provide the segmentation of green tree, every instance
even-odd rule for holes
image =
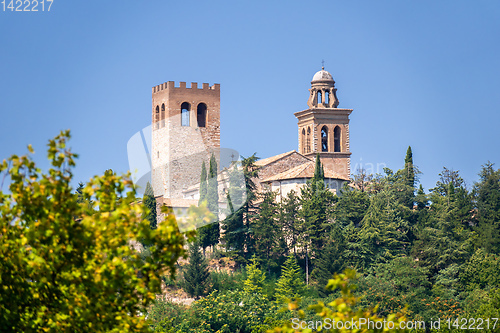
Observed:
[[[213,247],[218,244],[220,236],[220,232],[218,218],[218,212],[219,208],[218,201],[218,192],[217,169],[217,163],[214,155],[212,154],[210,161],[209,171],[208,176],[204,161],[202,167],[200,185],[200,192],[199,205],[206,201],[208,209],[214,214],[215,220],[210,223],[199,228],[198,231],[200,245],[203,250],[203,255],[205,255],[205,251],[207,247],[211,246]]]
[[[202,167],[200,179],[200,196],[199,200],[198,205],[200,205],[205,201],[207,200],[207,172],[205,163],[203,160],[202,165]]]
[[[405,246],[408,241],[407,235],[409,228],[407,220],[405,220],[401,211],[401,205],[397,199],[397,195],[389,182],[383,190],[373,195],[370,201],[370,205],[361,223],[361,228],[359,232],[360,241],[364,244],[365,248],[372,254],[364,259],[369,259],[363,265],[365,269],[369,268],[373,263],[386,262],[399,255],[405,253]]]
[[[494,170],[492,163],[488,162],[482,168],[479,174],[480,180],[474,187],[474,191],[478,216],[478,224],[477,229],[479,236],[479,245],[484,248],[487,252],[500,254],[500,170]]]
[[[500,260],[497,255],[489,254],[482,249],[478,249],[471,257],[461,268],[459,275],[459,278],[462,290],[471,291],[475,289],[482,289],[487,290],[500,287]]]
[[[450,265],[455,264],[460,265],[464,263],[470,255],[476,238],[474,234],[470,229],[470,225],[472,217],[472,200],[471,196],[463,186],[456,188],[455,184],[463,184],[457,172],[452,178],[442,178],[437,184],[430,196],[431,204],[428,211],[427,220],[425,224],[420,225],[416,235],[416,240],[411,251],[413,257],[419,260],[420,265],[427,268],[433,276]]]
[[[322,301],[308,307],[313,310],[321,317],[324,322],[329,322],[334,323],[338,321],[344,322],[348,319],[359,323],[361,318],[367,321],[378,322],[382,323],[390,321],[394,323],[394,329],[388,329],[387,332],[410,332],[405,329],[400,329],[400,323],[406,320],[406,317],[400,313],[391,313],[384,318],[371,309],[367,309],[359,307],[360,297],[356,297],[353,292],[357,287],[353,282],[357,276],[355,270],[346,270],[343,274],[335,274],[333,279],[329,280],[327,287],[331,292],[336,289],[340,289],[341,297],[326,305]],[[294,327],[294,321],[287,321],[283,326],[275,327],[273,332],[280,333],[312,332],[311,328]],[[305,313],[304,310],[298,309],[298,302],[290,302],[288,307],[293,312],[293,317],[303,321]],[[365,332],[381,332],[382,329],[371,328],[367,325],[362,327],[360,331]],[[312,323],[309,320],[306,324]],[[348,331],[343,329],[341,331]]]
[[[251,225],[253,235],[255,244],[255,254],[263,260],[269,274],[271,274],[271,269],[278,266],[277,260],[280,253],[281,252],[279,248],[281,237],[282,239],[281,231],[277,223],[277,214],[276,193],[272,192],[265,192],[261,195],[263,200],[259,206],[259,210]]]
[[[367,211],[370,204],[370,199],[367,192],[360,190],[351,188],[346,182],[340,191],[340,195],[338,201],[335,205],[333,215],[336,221],[340,223],[344,227],[352,223],[356,226],[360,226],[361,223]]]
[[[223,231],[222,241],[225,245],[226,251],[236,262],[240,263],[244,262],[245,241],[247,234],[247,229],[245,225],[243,215],[245,211],[241,208],[246,199],[245,181],[239,176],[238,163],[234,163],[228,170],[229,182],[229,188],[227,192],[227,199],[228,205],[227,216],[221,223]]]
[[[254,181],[258,176],[258,167],[254,164],[258,159],[254,153],[252,156],[245,158],[239,163],[235,163],[229,172],[229,189],[227,194],[229,210],[227,218],[222,223],[222,228],[224,232],[223,240],[226,246],[226,250],[229,251],[238,264],[244,263],[248,254],[254,252],[254,240],[251,234],[251,223],[257,212],[255,202],[257,198],[256,193],[256,186]],[[243,179],[239,176],[243,170]]]
[[[259,266],[257,257],[254,254],[250,260],[250,264],[248,264],[246,268],[247,270],[247,278],[244,282],[244,292],[251,294],[258,293],[262,293],[264,283],[265,279],[265,273],[257,266]]]
[[[294,255],[290,253],[282,268],[281,276],[276,283],[275,296],[277,303],[282,303],[286,302],[291,299],[300,297],[303,292],[304,288],[304,284],[303,279],[300,268]]]
[[[207,260],[202,256],[198,242],[192,242],[189,247],[189,260],[188,264],[185,268],[183,275],[184,279],[183,284],[183,289],[192,297],[198,298],[207,294],[210,282],[210,272],[209,272]]]
[[[413,162],[413,158],[411,146],[409,146],[407,150],[406,156],[405,158],[404,177],[403,177],[407,187],[406,190],[406,196],[404,204],[411,209],[413,209],[415,192],[415,168]]]
[[[85,185],[83,182],[79,182],[78,186],[76,190],[77,198],[77,203],[82,204],[90,211],[93,211],[94,209],[94,203],[90,198],[86,198],[83,192]]]
[[[309,274],[309,265],[310,253],[313,258],[317,258],[320,250],[323,246],[329,231],[331,214],[331,208],[334,201],[332,192],[325,186],[324,179],[324,172],[318,154],[316,157],[316,161],[314,177],[301,189],[300,208],[300,218],[297,222],[300,235],[298,241],[304,252],[306,265],[306,281],[308,284]]]
[[[48,143],[48,157],[52,167],[44,174],[35,164],[29,155],[20,157],[15,155],[0,163],[0,172],[9,176],[9,193],[0,192],[0,282],[0,331],[11,332],[125,332],[149,332],[142,313],[161,291],[161,275],[169,273],[172,277],[175,273],[175,263],[184,253],[183,247],[185,236],[179,233],[174,215],[169,214],[156,230],[151,230],[149,222],[140,218],[146,211],[144,206],[137,204],[132,182],[128,176],[123,177],[110,173],[95,177],[81,190],[85,200],[93,197],[100,211],[90,212],[77,202],[78,198],[70,186],[75,155],[66,147],[70,132],[66,130]],[[139,254],[129,244],[142,239],[156,245],[150,247],[151,255],[143,264]],[[187,236],[192,237],[193,233],[189,232]]]
[[[333,277],[334,273],[338,273],[343,271],[345,267],[344,251],[346,246],[343,233],[339,225],[336,222],[332,227],[331,235],[328,239],[326,244],[320,252],[319,257],[311,274],[311,279],[322,298],[328,295],[328,291],[325,287],[329,280]]]
[[[157,205],[152,186],[148,181],[147,183],[143,198],[143,202],[147,209],[147,214],[145,217],[149,222],[151,230],[152,229],[156,229],[157,227]]]
[[[297,226],[297,222],[299,218],[300,202],[299,198],[295,191],[291,190],[283,200],[279,203],[278,212],[278,224],[281,230],[281,232],[286,242],[285,242],[287,249],[293,250],[293,253],[296,254],[296,249],[297,241],[299,237],[299,229]]]

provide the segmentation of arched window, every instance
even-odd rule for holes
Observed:
[[[327,126],[323,126],[323,127],[321,130],[321,151],[324,152],[328,152],[328,130]]]
[[[341,130],[339,126],[336,126],[334,130],[334,152],[341,152]]]
[[[197,121],[198,127],[206,127],[207,108],[207,105],[204,103],[199,103],[197,107]]]
[[[156,129],[159,128],[160,113],[159,106],[156,107],[156,108],[154,120],[155,123],[155,127]]]
[[[318,91],[317,96],[317,104],[321,104],[322,102],[322,92],[320,91]]]
[[[165,121],[165,105],[163,102],[161,109],[161,127],[164,127]]]
[[[329,91],[325,91],[325,104],[329,105],[330,101],[330,99],[329,95],[330,95]]]
[[[181,106],[181,126],[190,126],[190,104],[186,102],[183,102]]]
[[[311,150],[311,142],[310,138],[311,136],[311,130],[309,126],[307,130],[306,147],[306,153],[309,153]]]
[[[302,148],[302,153],[306,153],[306,133],[304,127],[302,130],[301,144]]]

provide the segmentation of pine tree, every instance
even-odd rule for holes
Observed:
[[[482,168],[481,172],[479,174],[481,181],[475,184],[474,191],[478,215],[478,225],[477,229],[480,237],[480,246],[488,253],[500,253],[500,170],[494,170],[492,163],[488,162]]]
[[[343,271],[345,267],[345,262],[344,253],[346,245],[342,231],[338,224],[334,224],[331,234],[325,246],[320,252],[319,257],[311,274],[311,278],[320,295],[323,297],[327,296],[329,293],[325,287],[330,279],[333,277],[334,273],[339,273]]]
[[[265,279],[265,273],[261,271],[258,267],[258,259],[254,254],[250,260],[250,264],[246,266],[247,272],[247,278],[244,282],[244,292],[250,295],[257,293],[262,293],[262,290]]]
[[[225,242],[226,250],[231,253],[234,260],[239,264],[245,262],[247,253],[254,253],[254,240],[250,234],[251,230],[250,225],[256,214],[256,208],[254,204],[256,197],[256,188],[254,180],[258,175],[258,169],[254,162],[258,160],[255,154],[247,158],[243,158],[241,164],[235,163],[229,171],[229,187],[227,196],[229,209],[227,218],[222,223],[222,228],[224,231],[223,242]],[[240,167],[243,171],[244,177],[240,177]]]
[[[411,250],[413,257],[419,260],[419,265],[427,268],[434,275],[454,264],[460,265],[464,263],[470,255],[473,246],[470,222],[472,218],[472,197],[464,187],[463,182],[457,173],[453,172],[452,177],[442,177],[430,194],[430,198],[432,203],[428,211],[425,223],[419,224],[419,228],[416,234],[416,240]]]
[[[152,186],[148,181],[146,187],[143,198],[143,200],[144,205],[148,208],[148,214],[145,218],[149,221],[151,229],[156,229],[157,227],[157,205]]]
[[[266,266],[269,274],[271,274],[271,269],[277,266],[278,253],[280,252],[278,248],[279,242],[281,238],[281,231],[277,224],[277,206],[275,202],[276,196],[275,192],[265,192],[262,196],[263,200],[259,206],[259,212],[251,225],[252,232],[255,240],[255,254],[264,260]]]
[[[85,196],[83,192],[85,185],[83,182],[79,182],[78,187],[76,190],[77,198],[77,203],[82,204],[84,204],[85,209],[92,211],[94,209],[93,206],[93,202],[90,198]]]
[[[191,297],[195,297],[197,300],[200,296],[204,296],[207,293],[210,281],[210,275],[207,260],[201,255],[199,243],[195,242],[190,244],[189,249],[189,262],[185,269],[183,276],[184,280],[182,284],[184,289]]]
[[[403,211],[400,204],[397,199],[397,194],[395,189],[389,183],[385,185],[383,190],[373,195],[370,201],[370,205],[361,223],[361,228],[359,231],[360,240],[371,253],[364,264],[364,268],[370,267],[373,263],[382,262],[386,262],[399,255],[405,252],[405,247],[408,241],[407,235],[410,230],[410,226],[407,220],[404,219]]]
[[[228,169],[229,187],[227,191],[227,199],[228,205],[227,216],[221,223],[223,232],[222,241],[225,245],[226,251],[239,265],[244,261],[244,256],[245,242],[247,230],[243,222],[243,212],[242,205],[246,199],[244,179],[240,176],[237,163],[235,163]]]
[[[299,230],[297,226],[297,222],[299,218],[299,204],[300,206],[299,198],[295,192],[296,191],[291,190],[284,199],[279,203],[278,223],[281,229],[281,233],[286,241],[287,246],[287,250],[293,251],[294,254],[296,254],[296,249],[297,241],[299,237]]]
[[[367,211],[370,204],[369,196],[367,192],[351,188],[346,182],[340,192],[340,197],[334,207],[334,214],[335,220],[343,226],[346,226],[352,223],[356,226],[360,226],[362,220]]]
[[[284,264],[282,268],[282,272],[280,277],[277,282],[275,292],[276,302],[281,304],[287,301],[288,299],[297,298],[303,293],[304,288],[304,284],[300,268],[293,254],[290,254]]]

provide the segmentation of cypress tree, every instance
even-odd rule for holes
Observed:
[[[203,201],[207,200],[207,172],[205,162],[202,163],[202,168],[200,180],[200,191],[199,206]]]
[[[319,252],[322,248],[330,227],[329,218],[331,207],[334,200],[332,192],[324,185],[324,177],[320,160],[318,154],[316,158],[316,165],[314,175],[312,179],[305,186],[301,188],[301,193],[300,204],[301,208],[300,213],[300,218],[296,226],[300,230],[300,235],[298,240],[305,253],[306,280],[308,284],[309,272],[309,264],[310,252],[314,258],[317,258]]]
[[[411,146],[409,146],[406,155],[405,159],[404,178],[405,183],[407,187],[405,190],[406,194],[403,204],[404,204],[411,209],[413,209],[415,193],[415,171],[413,161]]]
[[[189,261],[183,275],[184,276],[184,280],[182,284],[183,288],[191,297],[195,297],[197,299],[201,296],[203,296],[207,293],[210,281],[210,275],[207,260],[201,255],[199,243],[195,242],[190,244],[189,249]]]
[[[144,193],[143,200],[144,205],[146,206],[148,210],[148,214],[146,217],[150,224],[151,229],[156,229],[157,227],[157,207],[156,200],[154,196],[153,188],[149,182],[147,182],[146,188]]]
[[[206,247],[210,246],[211,242],[211,224],[200,227],[197,231],[198,231],[199,243],[202,248],[204,257],[206,248]],[[208,191],[207,186],[208,188],[207,179],[207,172],[205,162],[203,162],[202,167],[200,179],[200,191],[199,206],[203,203],[208,201],[207,197],[208,197],[207,193]],[[208,202],[207,205],[208,207]]]
[[[220,231],[218,215],[219,215],[219,205],[218,182],[217,178],[218,176],[218,168],[216,159],[213,153],[210,159],[208,179],[207,196],[207,204],[210,211],[215,215],[215,219],[210,225],[210,229],[209,236],[208,245],[213,247],[219,242],[220,236]]]

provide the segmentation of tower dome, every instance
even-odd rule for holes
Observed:
[[[315,73],[313,77],[312,82],[319,81],[334,81],[332,76],[328,71],[324,70],[324,67],[321,68],[323,69]]]
[[[322,69],[314,74],[311,82],[310,97],[309,95],[308,106],[311,108],[337,108],[339,102],[337,98],[336,93],[335,82],[331,74],[322,67]]]

